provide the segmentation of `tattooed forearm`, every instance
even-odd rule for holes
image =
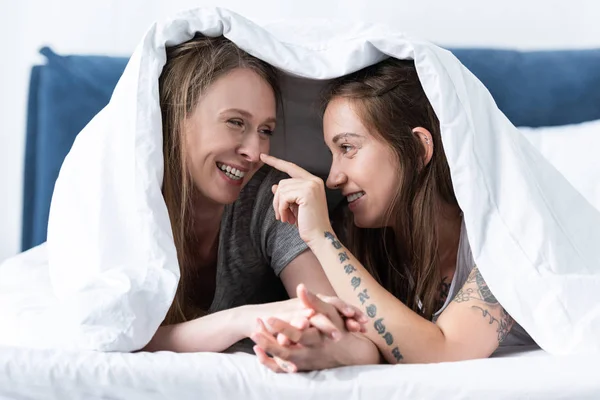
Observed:
[[[472,306],[472,308],[481,311],[484,318],[486,317],[489,318],[489,325],[497,324],[498,343],[502,343],[507,336],[511,329],[514,323],[514,321],[510,315],[503,309],[501,311],[502,316],[499,320],[490,314],[489,311],[478,306]]]
[[[374,320],[377,316],[377,306],[372,303],[364,304],[371,299],[366,288],[361,287],[362,281],[361,277],[356,274],[358,271],[353,265],[347,262],[350,258],[340,242],[335,237],[331,232],[324,232],[324,237],[330,241],[332,245],[336,250],[341,250],[338,253],[338,261],[342,264],[346,275],[350,275],[350,284],[355,292],[357,290],[357,297],[360,302],[365,307],[366,315]],[[394,345],[394,339],[392,333],[387,330],[384,323],[384,318],[380,317],[374,321],[373,327],[391,349],[392,358],[397,362],[403,361],[403,357],[398,347]]]
[[[376,315],[377,309],[375,305],[373,304],[370,305],[366,307],[366,311],[367,315],[371,318],[374,318]]]
[[[334,248],[339,249],[343,246],[342,245],[335,237],[331,232],[325,232],[324,235],[325,238],[331,241],[331,242],[334,247]]]
[[[342,252],[338,254],[339,259],[340,263],[342,263],[348,260],[349,260],[349,258],[346,252]]]
[[[367,289],[363,289],[363,291],[358,293],[357,298],[358,296],[359,301],[364,305],[365,301],[370,298],[367,292]]]
[[[345,273],[349,275],[350,274],[357,271],[355,267],[353,265],[349,264],[348,264],[344,266]]]

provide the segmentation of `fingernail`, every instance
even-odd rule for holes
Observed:
[[[338,331],[333,331],[331,334],[331,336],[334,341],[339,341],[337,340],[341,339],[341,333]]]
[[[347,307],[344,309],[344,313],[349,314],[353,314],[354,310],[350,307]]]
[[[281,368],[285,370],[287,372],[289,372],[291,368],[291,366],[286,362],[281,362],[280,364]]]
[[[271,319],[270,317],[267,321],[268,324],[272,326],[274,324],[275,320],[275,319],[271,317]]]

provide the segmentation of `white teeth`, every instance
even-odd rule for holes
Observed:
[[[218,168],[222,170],[225,174],[227,176],[232,179],[237,180],[238,180],[244,177],[245,173],[235,168],[225,164],[219,163],[217,163]]]
[[[350,203],[362,197],[365,193],[362,191],[360,192],[354,193],[347,196],[347,200],[349,204]]]

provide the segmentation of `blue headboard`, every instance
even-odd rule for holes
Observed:
[[[47,47],[40,50],[47,60],[47,64],[33,67],[31,75],[29,95],[25,162],[22,249],[26,250],[45,241],[50,202],[55,181],[62,163],[76,136],[91,119],[98,112],[108,103],[111,93],[127,62],[126,58],[98,56],[61,56],[54,53]],[[600,119],[600,49],[588,50],[521,52],[506,50],[476,49],[452,49],[453,53],[483,82],[490,91],[499,107],[516,126],[547,126],[568,124]]]

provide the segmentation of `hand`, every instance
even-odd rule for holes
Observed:
[[[302,168],[294,164],[266,154],[261,154],[261,161],[287,174],[292,178],[282,180],[272,188],[274,195],[273,203],[276,219],[297,225],[301,238],[308,244],[317,239],[323,237],[324,232],[332,230],[329,217],[323,180],[311,174]]]
[[[378,353],[377,349],[368,339],[360,337],[357,339],[352,333],[365,331],[364,325],[369,319],[357,309],[348,305],[337,297],[318,296],[311,293],[303,285],[299,285],[297,289],[298,298],[302,301],[307,308],[313,309],[315,313],[312,317],[305,319],[300,318],[288,323],[276,318],[269,318],[269,330],[260,320],[258,330],[250,336],[257,344],[254,349],[259,361],[276,372],[295,372],[299,370],[311,370],[329,368],[342,365],[347,363],[356,364],[347,356],[348,350],[346,344],[359,347],[353,349],[354,354],[356,350],[369,349],[371,355]],[[378,357],[370,358],[371,363],[377,362]],[[344,346],[337,346],[332,343],[342,342]],[[273,358],[268,357],[266,352],[273,354]],[[347,317],[344,322],[340,313]]]
[[[253,349],[260,363],[275,372],[283,372],[292,373],[300,371],[311,371],[338,367],[342,366],[376,364],[380,363],[381,357],[375,344],[362,335],[352,333],[344,335],[342,339],[335,341],[320,332],[318,327],[311,327],[300,329],[281,320],[272,325],[276,332],[291,338],[295,342],[285,345],[275,338],[265,329],[264,325],[253,335],[253,339],[257,344]],[[267,353],[271,353],[272,357],[268,357]]]
[[[332,338],[340,335],[345,325],[348,330],[354,332],[366,332],[365,324],[369,321],[365,314],[357,308],[348,304],[337,297],[316,295],[309,291],[303,283],[296,288],[297,298],[278,302],[247,306],[248,310],[242,311],[241,315],[245,317],[251,316],[253,322],[257,320],[266,321],[272,319],[292,323],[299,328],[308,327],[302,325],[304,321],[308,321],[314,318],[318,322],[321,317],[317,314],[322,314],[333,320],[336,324],[329,324],[327,328],[322,326],[324,332],[328,332]],[[269,332],[275,333],[271,330],[269,321],[266,326]],[[247,333],[246,337],[250,337],[251,330]]]

